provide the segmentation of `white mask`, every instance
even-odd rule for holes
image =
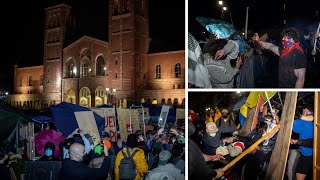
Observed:
[[[216,135],[216,133],[212,133],[214,134],[209,134],[211,137],[215,137]]]

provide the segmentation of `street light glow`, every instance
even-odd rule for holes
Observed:
[[[112,91],[115,92],[116,92],[116,88],[113,88]]]
[[[5,95],[8,95],[10,93],[6,92],[5,91]]]
[[[108,86],[106,89],[107,92],[110,90]]]
[[[223,10],[226,11],[227,9],[227,7],[223,7]]]
[[[223,1],[219,1],[219,5],[223,5]]]

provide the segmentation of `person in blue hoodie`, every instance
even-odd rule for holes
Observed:
[[[312,172],[313,158],[313,148],[309,146],[305,146],[303,143],[299,143],[307,139],[313,139],[314,134],[313,109],[313,103],[308,103],[303,109],[303,113],[299,119],[294,120],[293,127],[293,131],[299,134],[299,139],[291,139],[291,144],[295,144],[299,145],[299,148],[301,156],[300,157],[295,171],[296,173],[296,180],[305,179],[307,175],[311,170]]]

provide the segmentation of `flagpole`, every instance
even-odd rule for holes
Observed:
[[[265,90],[265,94],[267,98],[267,101],[271,110],[271,112],[273,116],[273,118],[275,118],[272,112],[273,112],[270,100],[266,91]]]

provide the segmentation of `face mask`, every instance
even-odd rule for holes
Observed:
[[[216,135],[216,133],[212,133],[214,134],[209,134],[211,137],[215,137]]]
[[[45,151],[45,155],[48,156],[48,157],[53,155],[53,151],[50,149],[46,149]]]
[[[282,48],[283,50],[287,50],[291,48],[292,47],[294,43],[288,40],[282,40]]]

